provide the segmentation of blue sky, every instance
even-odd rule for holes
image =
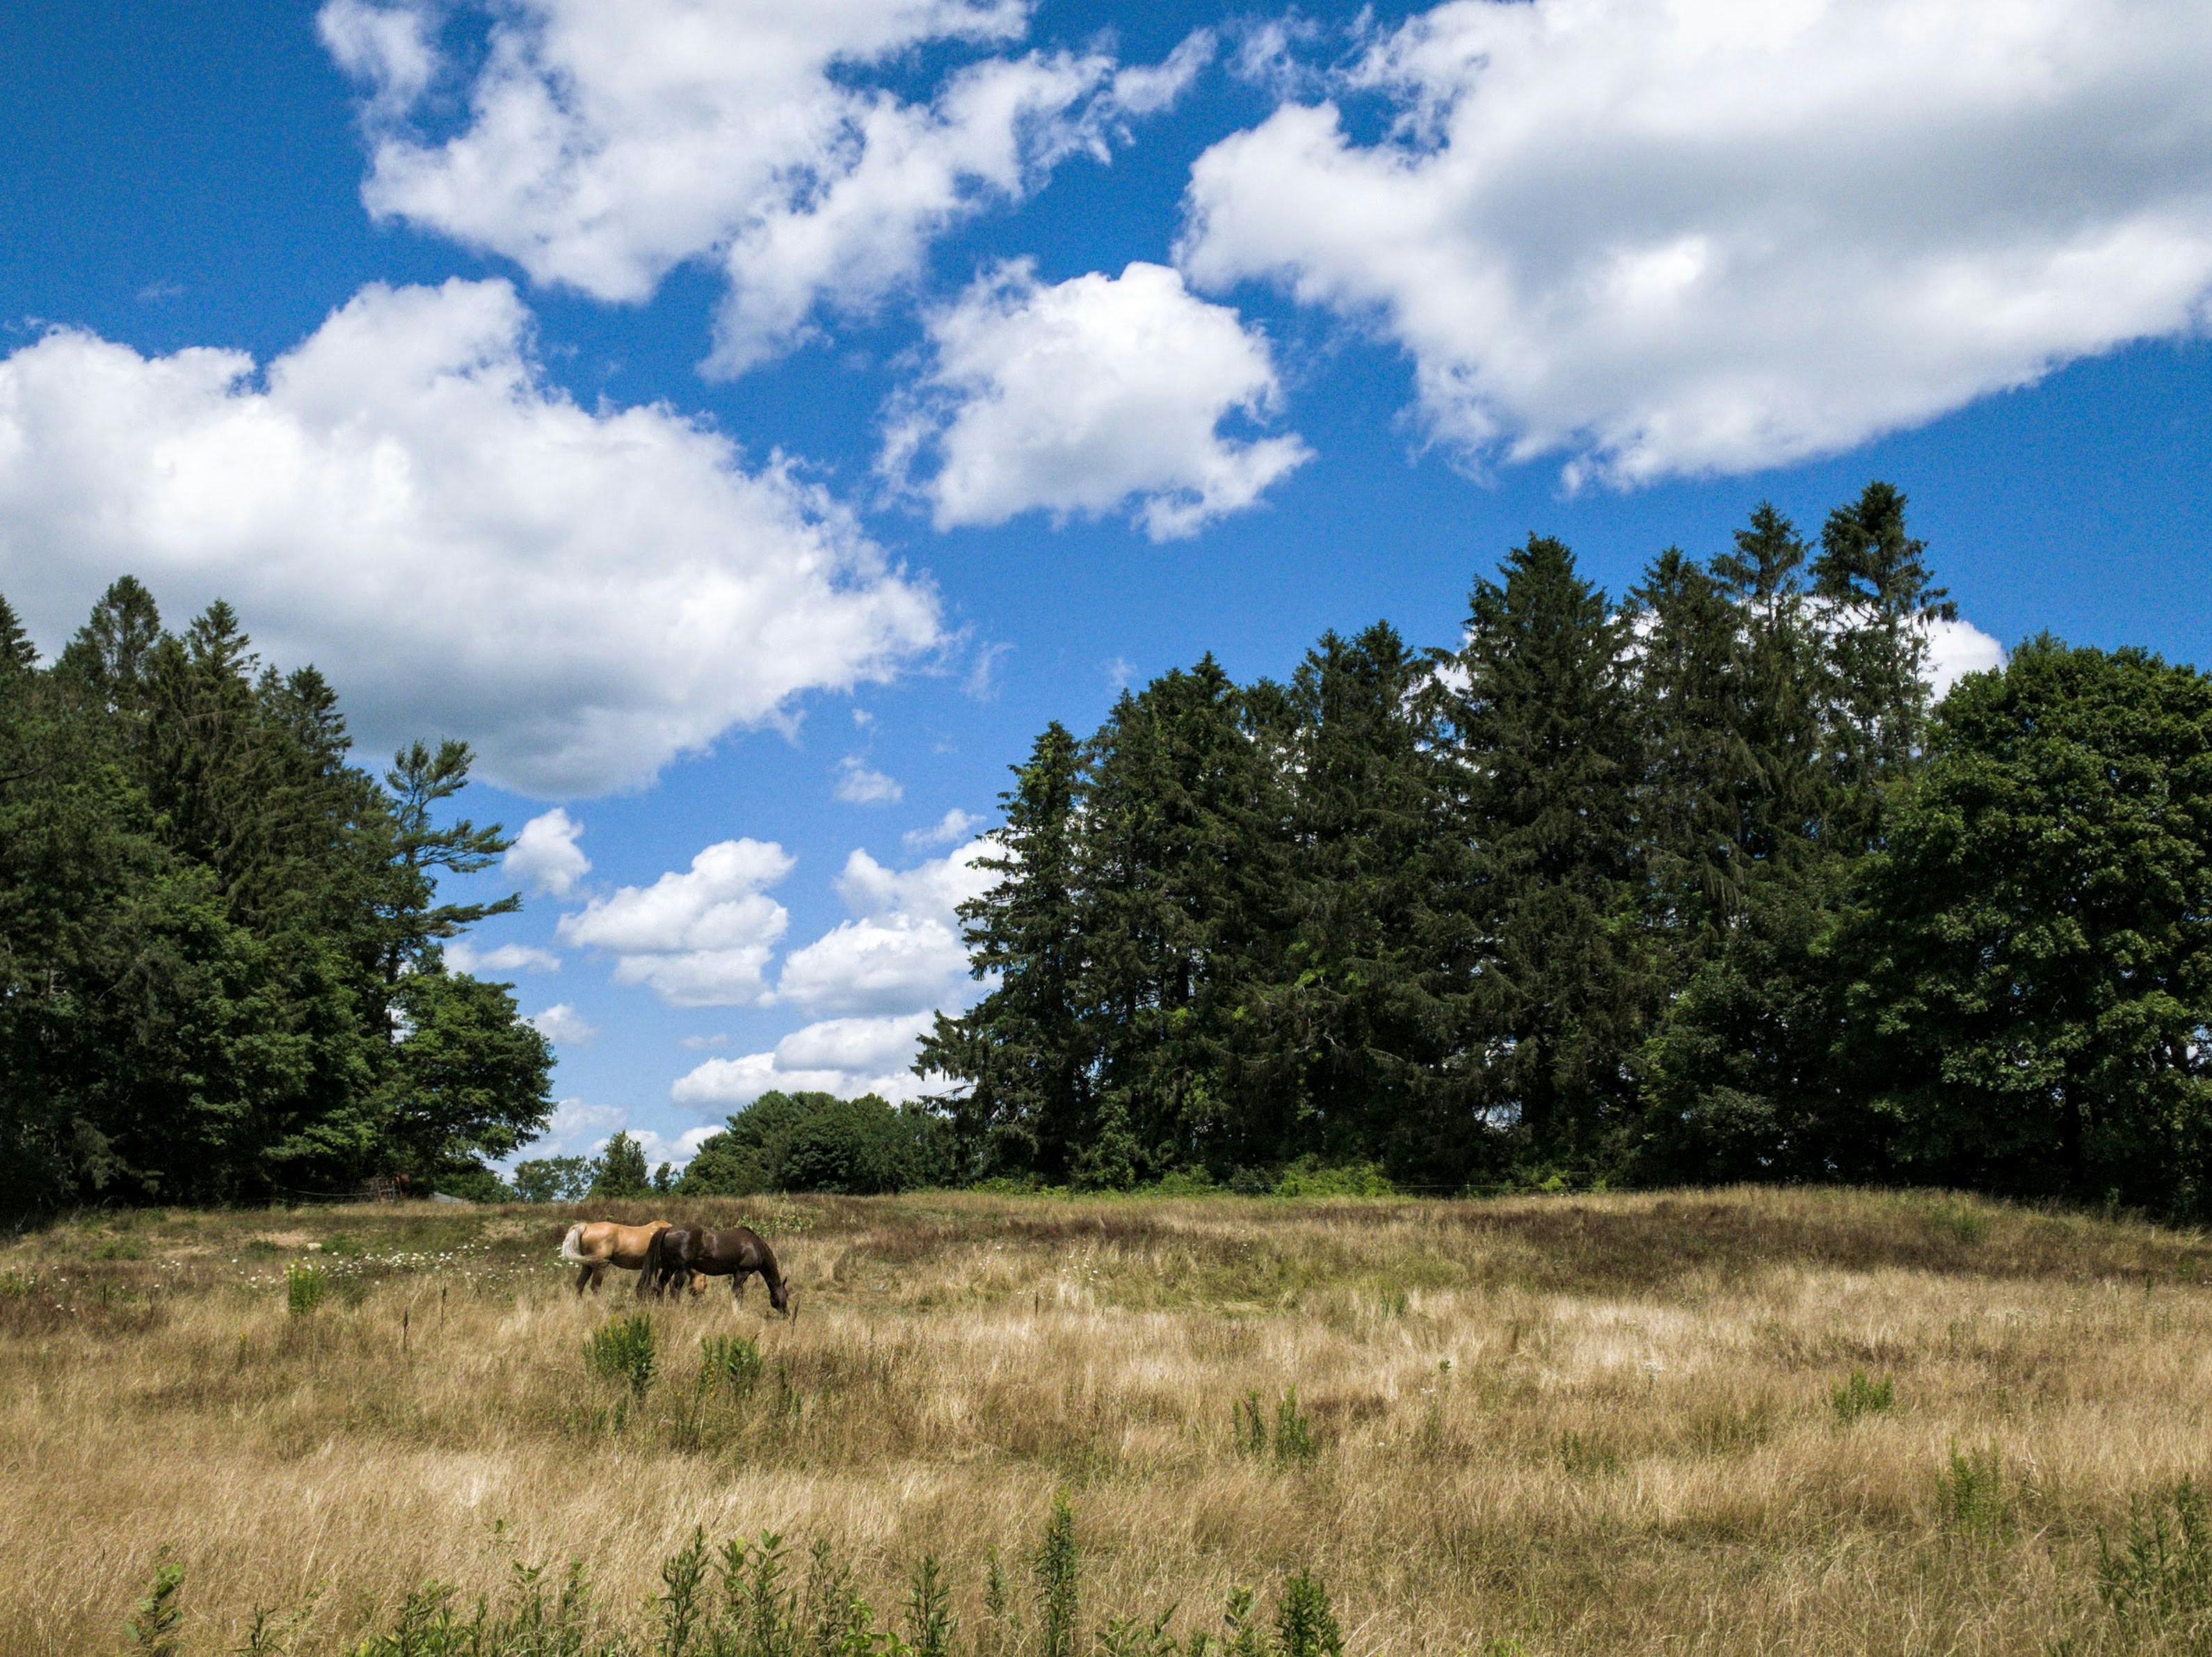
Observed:
[[[1292,10],[982,0],[829,0],[804,9],[726,0],[330,0],[330,3],[0,4],[0,586],[52,651],[116,574],[139,574],[178,621],[220,592],[276,659],[331,671],[371,757],[414,732],[467,736],[484,756],[468,810],[532,831],[494,889],[530,896],[475,943],[557,1041],[562,1112],[544,1149],[584,1150],[625,1124],[672,1156],[763,1087],[896,1078],[918,1021],[969,992],[947,926],[1006,769],[1048,719],[1090,729],[1122,683],[1213,652],[1239,677],[1285,673],[1318,633],[1387,617],[1419,642],[1450,639],[1472,579],[1530,529],[1562,535],[1614,592],[1667,543],[1708,554],[1765,497],[1808,526],[1871,476],[1899,483],[1972,629],[1943,642],[1960,665],[2039,630],[2205,660],[2212,240],[2212,39],[2185,1],[1569,0]]]

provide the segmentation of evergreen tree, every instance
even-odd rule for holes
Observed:
[[[1930,701],[1925,677],[1932,623],[1956,619],[1956,607],[1933,582],[1923,561],[1924,543],[1905,532],[1905,495],[1887,483],[1870,483],[1855,502],[1832,511],[1822,531],[1820,554],[1812,565],[1813,589],[1828,632],[1826,713],[1832,765],[1838,792],[1836,828],[1854,847],[1878,842],[1884,794],[1908,773],[1918,752]]]
[[[1594,1166],[1632,1101],[1625,1060],[1638,1039],[1654,989],[1638,927],[1640,875],[1632,802],[1639,762],[1636,713],[1622,669],[1625,628],[1599,590],[1578,576],[1571,551],[1557,540],[1534,536],[1501,567],[1502,581],[1479,581],[1473,593],[1466,644],[1452,660],[1465,684],[1449,696],[1449,716],[1466,774],[1467,827],[1479,861],[1484,950],[1474,981],[1485,1120],[1507,1129],[1515,1153],[1527,1163]]]
[[[592,1163],[592,1180],[588,1195],[594,1199],[626,1199],[648,1195],[651,1189],[646,1160],[641,1144],[624,1130],[613,1136]]]
[[[1467,850],[1451,831],[1452,780],[1429,697],[1430,664],[1381,622],[1351,640],[1327,634],[1285,687],[1255,687],[1255,720],[1288,803],[1284,872],[1287,932],[1279,966],[1255,984],[1238,1044],[1247,1123],[1239,1157],[1257,1164],[1314,1156],[1336,1162],[1382,1158],[1398,1171],[1428,1177],[1465,1142],[1464,1089],[1454,1089],[1447,1069],[1465,1016],[1464,989],[1474,942]]]
[[[999,975],[998,986],[958,1019],[939,1014],[914,1065],[918,1074],[943,1074],[969,1085],[949,1102],[964,1168],[981,1175],[1033,1171],[1055,1180],[1066,1178],[1076,1144],[1086,1132],[1090,1114],[1092,1057],[1079,1003],[1084,918],[1078,882],[1075,807],[1081,759],[1076,739],[1056,720],[1038,737],[1026,762],[1015,768],[1015,786],[1000,796],[1005,825],[994,835],[998,853],[979,861],[1000,883],[959,910],[974,976]]]
[[[1246,992],[1271,972],[1280,932],[1281,804],[1273,775],[1243,722],[1243,698],[1210,655],[1190,671],[1174,671],[1121,701],[1086,749],[1078,883],[1085,896],[1082,1008],[1099,1035],[1096,1104],[1090,1136],[1070,1171],[1079,1183],[1117,1187],[1182,1167],[1214,1164],[1244,1154],[1243,1124],[1231,1101],[1235,1089],[1233,1027]]]

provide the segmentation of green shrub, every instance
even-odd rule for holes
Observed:
[[[154,1657],[178,1657],[183,1649],[179,1632],[183,1617],[179,1599],[183,1577],[183,1566],[172,1561],[159,1564],[149,1593],[137,1602],[136,1618],[125,1624],[125,1631],[131,1650]]]
[[[1279,1400],[1277,1410],[1273,1452],[1277,1463],[1310,1462],[1317,1455],[1319,1448],[1309,1421],[1300,1411],[1294,1387]]]
[[[2185,1477],[2166,1499],[2150,1503],[2131,1502],[2127,1537],[2116,1550],[2100,1527],[2098,1584],[2100,1597],[2116,1613],[2162,1618],[2212,1610],[2212,1517],[2203,1490]]]
[[[2011,1522],[2000,1454],[1993,1445],[1962,1454],[1955,1446],[1951,1449],[1948,1471],[1937,1474],[1938,1496],[1944,1516],[1954,1529],[1972,1539],[1994,1544],[2009,1533]]]
[[[311,1314],[321,1304],[328,1290],[331,1278],[327,1269],[319,1266],[295,1263],[287,1266],[286,1276],[288,1310],[291,1315],[302,1316]]]
[[[1057,1494],[1033,1568],[1039,1617],[1039,1657],[1075,1657],[1075,1630],[1079,1605],[1078,1550],[1073,1514],[1064,1491]]]
[[[763,1361],[757,1344],[747,1338],[733,1335],[702,1337],[702,1387],[717,1381],[726,1387],[734,1399],[741,1400],[750,1395],[763,1373]]]
[[[1277,1642],[1279,1657],[1342,1657],[1343,1636],[1333,1612],[1326,1587],[1310,1571],[1303,1569],[1286,1582],[1276,1612]]]
[[[1889,1412],[1894,1405],[1894,1383],[1889,1376],[1873,1381],[1862,1370],[1853,1370],[1846,1381],[1832,1388],[1831,1401],[1835,1415],[1846,1425],[1866,1415]]]
[[[1396,1194],[1396,1187],[1373,1162],[1362,1162],[1334,1167],[1322,1165],[1316,1157],[1304,1156],[1286,1168],[1273,1187],[1273,1194],[1283,1198],[1322,1198],[1389,1196]]]
[[[603,1376],[627,1383],[634,1398],[641,1400],[658,1373],[654,1329],[650,1314],[641,1312],[611,1320],[594,1332],[586,1344],[586,1354],[593,1369]]]

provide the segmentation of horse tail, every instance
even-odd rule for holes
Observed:
[[[586,1263],[589,1258],[580,1250],[580,1241],[585,1228],[584,1223],[580,1222],[572,1225],[565,1235],[560,1247],[560,1253],[562,1258],[574,1263]]]
[[[657,1286],[664,1271],[665,1253],[664,1241],[668,1234],[669,1227],[664,1226],[653,1231],[647,1244],[636,1288],[636,1294],[642,1298],[650,1292],[657,1292]]]

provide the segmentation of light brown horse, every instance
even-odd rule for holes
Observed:
[[[609,1265],[635,1271],[644,1266],[652,1241],[672,1223],[664,1220],[631,1227],[611,1221],[578,1222],[567,1233],[559,1249],[563,1259],[580,1264],[575,1290],[580,1296],[587,1287],[596,1291]]]

